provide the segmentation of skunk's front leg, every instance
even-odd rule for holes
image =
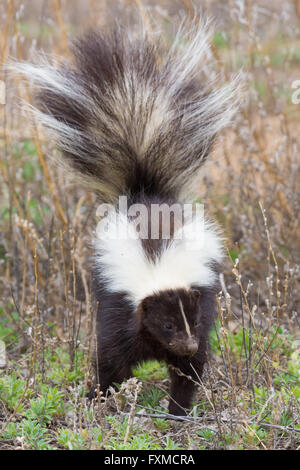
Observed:
[[[88,396],[91,399],[97,397],[97,389],[99,388],[100,392],[102,392],[102,396],[106,396],[107,393],[110,386],[114,386],[115,383],[121,384],[120,383],[132,376],[131,367],[126,364],[122,364],[122,358],[119,357],[114,359],[106,357],[102,357],[101,362],[96,369],[96,376],[93,387],[92,387]]]
[[[104,397],[109,387],[116,383],[120,383],[132,376],[131,368],[135,361],[137,356],[136,351],[136,341],[138,326],[131,304],[122,294],[109,294],[102,291],[101,296],[98,289],[95,290],[99,297],[99,302],[97,314],[97,334],[96,353],[94,358],[95,378],[94,384],[90,392],[89,397],[94,398],[97,394],[96,390],[98,386]]]
[[[197,355],[191,358],[182,358],[175,363],[177,364],[169,364],[169,368],[171,381],[171,386],[169,408],[169,413],[178,416],[184,416],[188,413],[185,411],[191,408],[192,400],[203,371],[204,361],[198,360]]]

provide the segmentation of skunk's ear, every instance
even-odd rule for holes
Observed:
[[[145,314],[147,314],[151,309],[153,302],[153,298],[150,296],[149,296],[145,298],[141,301],[140,307],[141,305],[141,311]]]
[[[144,298],[139,304],[137,311],[137,315],[140,328],[143,323],[148,318],[152,316],[148,314],[152,311],[153,298],[151,296],[147,296],[149,297]]]
[[[201,294],[200,290],[196,289],[192,288],[194,289],[191,289],[191,293],[196,300],[200,299],[201,295]]]

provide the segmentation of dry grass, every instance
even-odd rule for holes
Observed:
[[[7,361],[0,371],[0,448],[86,448],[281,449],[295,449],[300,446],[299,405],[299,347],[300,269],[300,168],[298,123],[300,108],[291,102],[292,81],[300,78],[300,9],[298,1],[273,2],[266,8],[263,2],[216,1],[201,3],[204,12],[217,18],[217,29],[212,48],[215,69],[225,79],[243,65],[245,86],[245,101],[233,125],[220,138],[199,192],[207,211],[217,218],[227,237],[228,258],[222,278],[222,290],[218,296],[219,320],[212,337],[212,354],[190,418],[180,423],[164,413],[169,381],[163,364],[145,364],[136,370],[136,376],[103,404],[89,405],[84,396],[90,383],[95,311],[91,294],[89,263],[89,239],[94,226],[95,202],[93,197],[71,183],[63,172],[51,165],[51,155],[56,151],[40,129],[28,126],[17,105],[16,88],[1,68],[0,77],[7,85],[6,106],[0,104],[0,237],[0,336],[6,344]],[[116,1],[112,7],[105,1],[27,1],[24,8],[21,1],[5,0],[0,4],[0,45],[1,63],[10,56],[28,59],[36,48],[68,55],[68,39],[92,25],[102,28],[116,17],[134,24],[139,10],[151,33],[153,23],[162,25],[169,41],[179,11],[193,12],[190,1]],[[17,94],[30,100],[27,90],[19,88]]]

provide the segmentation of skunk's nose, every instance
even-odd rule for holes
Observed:
[[[190,355],[195,355],[198,350],[198,346],[199,346],[198,342],[195,338],[191,337],[188,340],[186,347],[187,347],[187,350]]]

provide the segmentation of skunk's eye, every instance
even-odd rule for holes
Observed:
[[[166,323],[164,326],[165,329],[169,331],[170,331],[174,328],[173,327],[171,323]]]

